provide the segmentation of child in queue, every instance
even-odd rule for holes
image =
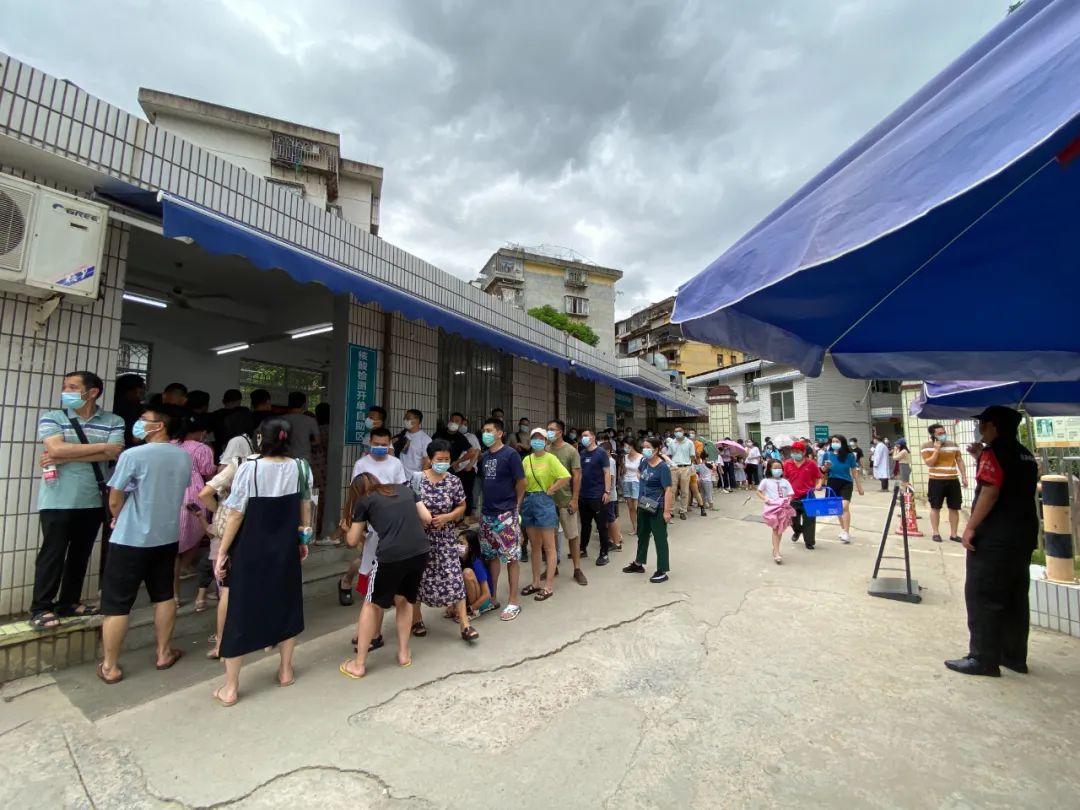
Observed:
[[[783,563],[780,551],[780,543],[783,532],[790,526],[795,513],[791,503],[795,493],[791,484],[784,476],[783,463],[777,459],[770,459],[767,463],[764,477],[757,489],[757,495],[765,504],[762,514],[762,518],[772,531],[772,548],[774,562],[778,565]]]
[[[493,600],[490,576],[484,563],[478,533],[474,530],[468,530],[459,535],[459,553],[461,557],[464,581],[465,581],[467,607],[470,619],[485,613],[494,610],[499,606]],[[447,618],[456,620],[456,616],[447,614]]]

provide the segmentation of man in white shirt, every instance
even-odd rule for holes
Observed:
[[[430,464],[426,454],[432,438],[421,427],[423,416],[422,411],[411,409],[405,412],[405,431],[399,435],[399,440],[404,439],[407,443],[404,448],[398,454],[406,471],[410,476],[425,469]]]
[[[762,455],[761,451],[751,439],[747,445],[747,455],[745,463],[745,469],[748,482],[751,486],[755,487],[761,480],[761,467]]]
[[[686,437],[685,432],[682,426],[676,426],[673,438],[668,440],[666,445],[667,449],[666,456],[672,465],[672,482],[680,519],[685,520],[688,506],[690,491],[690,480],[696,455],[694,443]]]
[[[389,430],[383,427],[372,428],[369,436],[370,450],[354,464],[352,480],[364,473],[370,473],[384,484],[407,484],[411,479],[401,461],[391,454],[391,436]],[[339,604],[346,607],[353,604],[353,582],[359,573],[365,582],[372,569],[378,542],[378,535],[369,527],[363,547],[362,555],[353,562],[339,583]],[[347,496],[342,521],[342,528],[347,529],[351,520],[353,501],[352,492]]]

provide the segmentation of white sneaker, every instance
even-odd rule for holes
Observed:
[[[839,540],[844,543],[847,544],[851,543],[849,534],[845,531],[841,531],[839,535]]]

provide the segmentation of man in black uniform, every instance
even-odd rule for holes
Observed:
[[[1017,439],[1017,430],[1022,418],[1016,410],[1002,406],[992,406],[977,417],[983,442],[983,448],[973,447],[978,457],[976,494],[972,514],[961,540],[967,550],[965,596],[970,639],[967,657],[944,662],[949,669],[965,674],[999,677],[1001,665],[1020,673],[1027,673],[1029,565],[1032,551],[1036,548],[1039,523],[1036,502],[1038,467],[1035,458]]]

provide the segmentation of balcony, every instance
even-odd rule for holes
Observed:
[[[567,268],[565,278],[565,286],[579,289],[588,287],[588,276],[587,271],[574,268]]]
[[[669,380],[668,373],[655,367],[641,357],[619,358],[617,368],[619,377],[654,390],[661,391],[669,388]]]
[[[328,200],[335,200],[338,195],[339,156],[337,147],[329,144],[317,142],[277,132],[272,132],[271,163],[295,170],[302,169],[319,173],[326,176]]]
[[[492,277],[502,281],[511,282],[517,284],[524,283],[524,274],[523,263],[519,260],[512,258],[499,256],[491,268]]]

